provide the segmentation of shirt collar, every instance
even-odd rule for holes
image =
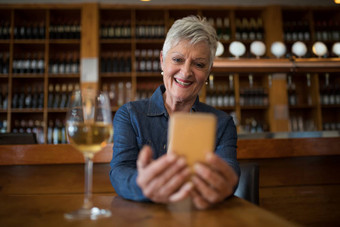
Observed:
[[[163,98],[163,94],[165,91],[166,90],[164,85],[160,85],[156,90],[151,97],[149,101],[149,105],[147,115],[150,116],[156,116],[163,115],[163,114],[168,117],[169,116],[165,107]],[[199,103],[199,98],[197,95],[197,97],[194,104],[191,109],[191,112],[197,112],[199,111],[200,101]]]

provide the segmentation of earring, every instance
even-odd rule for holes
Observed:
[[[162,77],[164,74],[163,70],[161,73]]]

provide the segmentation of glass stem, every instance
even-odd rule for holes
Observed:
[[[85,156],[85,180],[84,197],[84,201],[83,208],[88,209],[92,208],[92,185],[93,165],[93,161],[91,157]]]

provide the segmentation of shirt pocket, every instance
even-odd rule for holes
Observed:
[[[150,139],[139,137],[135,138],[137,139],[137,144],[140,151],[142,149],[144,145],[148,145],[152,147],[153,150],[154,148],[152,141]]]

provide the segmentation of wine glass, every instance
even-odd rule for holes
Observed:
[[[64,214],[65,218],[70,219],[90,219],[94,220],[103,217],[107,217],[111,216],[111,212],[109,210],[101,209],[93,206],[92,199],[92,184],[93,160],[94,154],[100,151],[112,138],[113,132],[110,104],[108,96],[105,92],[101,92],[94,89],[84,89],[75,91],[72,93],[70,105],[66,117],[66,129],[69,142],[72,145],[84,155],[85,161],[85,186],[83,207],[78,210]]]

